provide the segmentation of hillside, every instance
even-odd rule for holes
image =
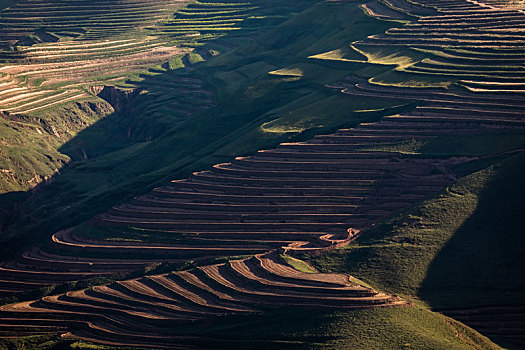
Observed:
[[[229,34],[222,42],[226,48],[237,45],[263,26],[269,26],[279,22],[289,13],[306,5],[271,5],[262,1],[257,7],[243,2],[236,3],[167,1],[162,2],[136,1],[98,1],[96,7],[87,2],[74,1],[58,8],[45,1],[33,2],[22,1],[0,12],[1,63],[0,110],[4,112],[1,133],[5,141],[1,147],[4,160],[0,189],[0,193],[31,188],[55,173],[72,160],[85,159],[98,155],[107,138],[115,138],[114,132],[89,138],[86,145],[81,137],[72,148],[60,149],[81,131],[110,114],[113,121],[119,113],[129,112],[126,118],[110,128],[121,132],[120,140],[111,142],[110,150],[159,137],[160,130],[173,127],[214,103],[211,92],[201,86],[200,79],[187,74],[186,68],[222,51],[222,47],[199,50],[200,46]],[[143,107],[130,108],[131,98],[137,95],[145,102],[132,102]],[[21,154],[20,147],[33,149],[31,153]],[[34,22],[35,13],[39,13],[40,22]],[[147,116],[141,115],[143,109],[147,107]],[[129,113],[133,113],[133,120],[129,121]]]
[[[197,82],[202,79],[214,95],[217,106],[185,120],[173,119],[172,109],[163,107],[168,103],[165,98],[140,94],[133,101],[134,110],[109,116],[82,132],[59,150],[76,157],[77,161],[61,170],[61,175],[54,178],[51,184],[40,189],[42,193],[31,198],[32,204],[22,214],[44,218],[51,214],[50,220],[39,220],[40,231],[50,224],[49,233],[78,223],[122,200],[120,196],[131,196],[153,187],[155,183],[176,174],[183,176],[219,162],[227,161],[238,155],[252,153],[261,147],[276,146],[280,141],[296,137],[303,130],[306,135],[356,123],[344,117],[332,120],[323,114],[299,130],[262,132],[261,125],[303,105],[297,99],[302,99],[321,112],[327,106],[338,105],[342,111],[350,108],[360,110],[369,109],[375,99],[349,100],[326,89],[323,84],[331,80],[323,74],[331,72],[332,76],[342,76],[347,71],[342,67],[335,70],[316,64],[311,76],[293,80],[285,76],[268,76],[268,72],[281,68],[284,56],[291,62],[309,60],[301,52],[293,56],[294,48],[284,53],[276,37],[274,42],[261,38],[268,46],[268,54],[252,53],[256,62],[247,65],[245,59],[233,52],[216,57],[208,63],[201,63],[199,69],[169,71],[145,78],[141,84],[156,86],[164,81],[184,80]],[[311,33],[300,33],[305,36],[302,46],[308,55],[336,45],[343,45],[345,40],[363,38],[365,34],[346,28],[346,19],[358,13],[357,21],[370,22],[365,27],[379,31],[378,22],[363,15],[354,5],[339,14],[339,22],[318,23],[319,31],[326,34],[319,39]],[[329,15],[340,9],[339,5],[321,5],[304,13],[305,20],[318,21],[317,12],[322,11]],[[378,112],[362,113],[364,117],[382,115],[381,106],[397,106],[403,103],[386,101],[378,104]],[[295,123],[298,118],[308,120],[298,112],[289,115],[290,123]],[[180,95],[169,94],[176,104],[181,105]],[[69,214],[59,214],[60,221],[52,214],[61,211],[65,207]],[[319,47],[308,47],[312,41],[318,42]],[[17,227],[17,235],[27,230]],[[157,89],[158,93],[166,93],[166,89]],[[141,105],[147,112],[140,114]],[[58,220],[64,225],[56,228]],[[88,159],[81,162],[85,153]],[[30,223],[33,219],[21,219]]]
[[[517,155],[500,162],[493,158],[490,166],[464,177],[440,194],[382,222],[346,248],[315,257],[312,263],[323,270],[349,273],[386,291],[421,300],[431,307],[455,318],[508,345],[514,342],[522,344],[523,325],[521,321],[523,306],[520,300],[524,289],[523,280],[523,247],[515,244],[519,237],[523,221],[519,213],[523,204],[523,189],[517,176],[523,164],[523,155]],[[508,193],[501,202],[501,193]]]
[[[60,9],[44,1],[20,2],[1,12],[5,88],[3,144],[9,173],[5,171],[0,276],[0,335],[3,348],[240,348],[247,347],[397,349],[490,349],[523,347],[523,251],[521,241],[523,199],[524,99],[522,26],[525,14],[520,5],[503,1],[305,1],[300,3],[256,0],[249,2],[170,2],[124,1],[91,8],[98,14],[73,22],[86,10],[82,0]],[[41,11],[44,24],[35,28],[31,11]]]

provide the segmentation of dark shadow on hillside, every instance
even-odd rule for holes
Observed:
[[[431,307],[442,310],[486,306],[525,306],[523,299],[525,292],[525,246],[523,242],[525,223],[525,185],[523,181],[525,166],[525,154],[521,153],[496,166],[496,174],[480,196],[477,208],[470,218],[460,227],[435,258],[428,270],[427,275],[419,292],[419,297],[428,302]],[[516,327],[520,326],[523,333],[523,326],[518,323]]]
[[[215,107],[210,109],[214,100],[209,86],[204,86],[199,76],[199,70],[203,63],[193,63],[191,67],[156,72],[142,76],[142,80],[134,83],[136,90],[124,92],[111,88],[100,87],[99,94],[113,105],[116,111],[86,128],[58,150],[72,157],[72,162],[60,169],[60,172],[8,205],[9,220],[0,238],[9,242],[3,242],[0,252],[5,260],[31,245],[37,244],[58,230],[76,225],[136,195],[146,192],[172,178],[185,178],[193,171],[200,170],[222,161],[231,160],[232,154],[216,155],[212,152],[230,142],[229,134],[256,119],[265,112],[283,102],[282,90],[277,90],[254,100],[238,100],[230,96],[221,108]],[[233,45],[230,37],[226,36],[208,44],[215,49],[225,42],[224,49]],[[298,98],[300,94],[294,96],[297,85],[286,85],[287,97]],[[208,45],[200,48],[196,51],[206,58]],[[234,41],[238,44],[242,43],[237,34]],[[9,194],[3,194],[0,198],[8,200]],[[247,20],[248,27],[254,25]]]
[[[117,88],[110,86],[98,87],[97,96],[109,103],[115,111],[112,115],[102,119],[88,128],[83,130],[67,143],[62,146],[59,151],[70,156],[73,160],[91,159],[129,146],[138,143],[149,142],[162,136],[167,130],[196,116],[213,105],[212,93],[209,88],[203,86],[203,82],[186,69],[162,72],[155,75],[141,75],[142,81],[132,83],[137,87],[128,89]]]
[[[112,105],[115,111],[81,131],[72,139],[59,148],[60,152],[69,156],[72,161],[46,181],[26,192],[0,194],[1,227],[0,238],[14,237],[0,248],[1,257],[6,258],[49,235],[54,231],[65,228],[85,220],[138,193],[146,192],[168,176],[170,171],[160,169],[191,155],[196,149],[184,141],[175,146],[170,140],[170,133],[199,116],[201,112],[211,107],[213,102],[212,92],[202,86],[202,82],[187,69],[161,72],[155,75],[144,75],[133,90],[123,90],[111,87],[100,87],[97,95]],[[144,179],[133,181],[132,189],[122,184],[143,175]],[[167,139],[159,147],[151,146],[163,138]],[[202,141],[193,144],[203,146]],[[31,237],[30,241],[22,238]]]
[[[85,129],[59,149],[74,159],[47,182],[38,186],[21,208],[20,213],[3,237],[14,237],[0,248],[5,257],[15,254],[26,247],[48,239],[55,231],[76,225],[134,196],[147,192],[173,178],[186,178],[194,171],[206,169],[215,164],[229,161],[235,156],[251,154],[261,148],[270,148],[286,140],[310,137],[317,133],[328,133],[342,127],[351,127],[361,121],[376,120],[389,111],[373,113],[364,119],[349,117],[344,120],[328,121],[318,128],[306,129],[303,134],[259,135],[257,131],[261,125],[275,117],[266,113],[295,101],[312,103],[338,95],[338,91],[327,89],[321,84],[303,79],[291,81],[277,77],[269,77],[265,58],[257,52],[261,46],[270,51],[294,41],[287,29],[283,39],[278,34],[284,30],[279,27],[267,34],[250,32],[249,58],[234,58],[209,67],[207,63],[196,63],[189,69],[159,70],[156,75],[145,75],[143,80],[136,83],[137,91],[129,94],[106,88],[105,97],[118,110]],[[233,47],[241,42],[236,34],[208,43],[212,49]],[[263,62],[262,75],[236,74],[248,66]],[[211,83],[220,91],[212,98],[217,105],[202,112],[205,103],[210,103],[211,97],[205,90],[212,91]],[[293,33],[302,38],[308,33],[303,26],[285,25],[296,29]],[[233,91],[227,94],[222,91],[223,81],[232,81]],[[271,21],[287,19],[284,12],[279,16],[273,16]],[[308,11],[307,21],[317,17],[315,11]],[[286,2],[283,6],[300,7],[304,5]],[[208,45],[197,49],[205,56]],[[370,20],[369,27],[378,30],[375,21]],[[221,74],[224,79],[215,79],[213,73]],[[210,84],[199,86],[199,79]],[[257,40],[251,40],[256,34],[262,36]],[[271,11],[281,11],[276,7],[270,7]],[[283,64],[294,57],[288,55]],[[348,9],[352,13],[361,9]],[[326,21],[322,21],[321,26],[326,27]],[[339,27],[331,29],[338,33]],[[311,96],[318,98],[313,102]]]

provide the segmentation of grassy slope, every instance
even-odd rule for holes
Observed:
[[[268,347],[270,342],[281,348],[326,349],[473,349],[472,343],[487,349],[498,349],[489,340],[455,322],[442,316],[420,308],[406,307],[351,311],[323,312],[311,312],[292,310],[284,310],[266,314],[259,318],[232,319],[233,323],[211,329],[211,335],[220,339],[226,334],[232,344],[238,347],[239,341],[231,336],[242,334],[241,338],[245,344],[257,344],[261,348]],[[460,333],[461,337],[456,337],[456,331]]]
[[[365,66],[358,63],[337,64],[326,62],[314,64],[305,57],[335,49],[371,33],[384,31],[386,24],[364,16],[355,4],[321,4],[294,18],[252,44],[204,64],[196,71],[220,92],[219,106],[197,118],[172,129],[155,141],[137,144],[115,152],[111,152],[91,161],[74,164],[26,208],[35,208],[34,220],[40,220],[45,215],[50,215],[49,220],[40,223],[44,233],[55,231],[57,219],[62,219],[63,225],[71,224],[104,209],[103,202],[107,206],[135,193],[146,190],[156,181],[174,174],[181,177],[193,170],[200,169],[240,154],[248,154],[262,147],[269,147],[286,139],[309,136],[317,132],[327,132],[342,126],[351,126],[361,119],[375,119],[382,113],[349,114],[347,110],[361,110],[391,106],[396,104],[382,105],[376,100],[360,99],[356,101],[323,89],[324,83],[349,73],[357,73]],[[410,348],[461,349],[473,348],[472,342],[484,348],[498,348],[485,338],[463,326],[420,307],[330,313],[326,312],[302,314],[285,310],[269,313],[264,317],[222,320],[221,325],[207,329],[208,334],[217,338],[227,333],[231,338],[220,344],[269,347],[268,339],[279,341],[278,347],[321,348],[394,349]],[[336,268],[356,272],[344,265],[347,249],[324,257],[342,265]],[[267,72],[284,68],[294,72],[295,77],[268,77]],[[393,291],[387,283],[382,284],[372,278],[364,278],[377,285]],[[328,260],[316,260],[326,270]],[[71,221],[63,221],[64,217],[69,217]],[[362,277],[367,274],[355,274]]]
[[[422,300],[417,305],[439,309],[448,309],[485,306],[523,305],[522,298],[525,288],[525,275],[523,271],[525,251],[522,234],[525,223],[522,212],[524,206],[525,188],[522,179],[525,163],[525,152],[504,153],[513,150],[522,150],[525,142],[522,136],[510,134],[506,135],[486,135],[467,137],[442,137],[430,142],[422,143],[406,142],[390,149],[412,154],[440,156],[485,156],[457,166],[453,169],[460,178],[457,182],[432,198],[392,216],[367,231],[348,247],[332,251],[308,260],[321,271],[333,271],[349,273],[379,289],[415,300]]]
[[[288,139],[310,137],[315,133],[328,132],[343,126],[353,126],[361,120],[376,119],[386,112],[354,113],[349,111],[386,107],[399,104],[371,99],[350,99],[324,87],[324,83],[363,68],[365,64],[309,64],[305,69],[305,75],[300,80],[270,76],[268,72],[288,65],[292,62],[309,63],[307,56],[337,47],[372,33],[384,31],[389,25],[366,16],[355,4],[334,4],[320,3],[279,26],[239,49],[196,66],[194,73],[217,91],[217,106],[170,129],[166,128],[163,135],[149,142],[139,142],[84,162],[75,162],[70,165],[23,208],[24,222],[38,222],[39,234],[49,234],[65,226],[76,224],[129,197],[148,190],[164,179],[185,177],[193,171],[206,168],[216,163],[227,161],[238,155],[250,154],[261,148],[268,148]],[[32,227],[14,225],[10,231],[13,236],[32,231]],[[286,124],[300,125],[300,132],[286,130]],[[88,138],[92,127],[80,133]],[[262,127],[272,121],[271,131]],[[107,117],[130,118],[134,118],[129,115],[116,116]],[[355,27],[363,29],[356,32]]]
[[[451,194],[461,197],[457,201],[459,207],[455,214],[445,214],[443,220],[453,217],[460,218],[461,223],[431,263],[419,291],[420,297],[438,307],[451,307],[469,304],[519,304],[525,291],[525,273],[523,269],[525,261],[525,248],[521,243],[525,219],[523,215],[525,188],[522,177],[525,167],[525,154],[521,154],[478,172],[458,183]],[[472,210],[466,204],[472,204]]]
[[[0,134],[2,138],[0,145],[0,169],[4,170],[0,175],[0,194],[15,191],[28,190],[41,182],[43,178],[51,176],[70,161],[70,157],[58,150],[61,145],[74,137],[76,133],[84,127],[113,112],[113,108],[104,101],[100,100],[96,103],[88,102],[75,103],[56,110],[53,114],[42,118],[27,116],[0,118]]]
[[[517,154],[490,166],[486,164],[490,159],[454,169],[459,173],[469,172],[479,166],[484,168],[461,178],[458,182],[434,197],[389,219],[367,231],[357,241],[346,248],[333,251],[313,259],[313,264],[324,270],[349,272],[383,290],[421,299],[431,306],[437,308],[447,308],[490,305],[518,305],[525,290],[525,276],[523,268],[525,250],[522,243],[522,229],[525,225],[522,210],[524,206],[525,187],[521,177],[524,170],[525,154]],[[472,139],[465,142],[457,141],[456,146],[463,145],[467,153],[471,153]],[[506,149],[501,144],[488,148]],[[460,153],[461,148],[455,147],[454,154]]]
[[[176,328],[174,332],[186,335],[197,334],[206,338],[199,346],[209,349],[249,348],[254,349],[267,349],[273,347],[281,349],[364,349],[368,350],[391,349],[445,349],[449,350],[486,349],[500,349],[486,338],[459,323],[440,315],[421,308],[406,307],[350,311],[346,312],[302,311],[289,309],[275,310],[259,316],[235,316],[220,318],[215,322],[198,329]],[[40,349],[91,349],[89,344],[63,340],[53,336],[46,337],[31,337],[0,343],[0,349]]]

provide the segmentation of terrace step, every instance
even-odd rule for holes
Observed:
[[[420,106],[400,115],[389,116],[376,123],[367,123],[308,141],[284,143],[274,150],[263,150],[250,157],[240,157],[227,164],[218,164],[209,171],[195,173],[189,179],[179,180],[110,210],[94,219],[89,225],[110,231],[111,239],[103,240],[86,230],[80,237],[73,231],[55,233],[49,247],[28,252],[0,270],[0,288],[10,291],[27,290],[41,285],[91,277],[98,273],[137,271],[154,262],[182,263],[189,260],[209,264],[210,259],[242,254],[253,255],[182,271],[117,282],[109,285],[44,298],[38,302],[0,307],[0,337],[6,329],[20,334],[60,329],[100,343],[157,348],[183,348],[197,339],[180,335],[173,325],[193,323],[232,313],[258,313],[259,309],[287,306],[345,309],[401,305],[399,299],[351,283],[350,276],[339,274],[302,273],[290,267],[277,252],[318,251],[349,243],[362,230],[394,212],[443,189],[451,181],[452,173],[446,169],[447,160],[418,157],[379,149],[409,140],[428,140],[445,135],[467,135],[522,126],[523,99],[515,94],[480,94],[455,86],[448,88],[405,88],[382,85],[357,79],[348,79],[338,86],[347,94],[422,102]],[[525,36],[508,29],[525,21],[525,17],[516,12],[454,1],[418,0],[420,4],[397,0],[382,0],[381,4],[365,5],[369,12],[389,17],[413,14],[425,17],[381,36],[374,36],[355,44],[359,50],[381,45],[416,46],[433,49],[432,58],[405,68],[403,74],[413,73],[422,76],[438,73],[469,76],[483,73],[485,82],[506,84],[511,80],[519,86],[524,71],[518,65]],[[126,74],[128,49],[143,54],[161,43],[150,39],[139,42],[94,41],[84,48],[78,45],[67,50],[61,42],[25,48],[25,54],[43,64],[29,74],[35,77],[45,73],[57,78],[66,72],[90,77],[96,70],[111,68]],[[200,81],[188,79],[186,74],[169,74],[150,78],[143,84],[146,90],[160,87],[171,91],[152,96],[151,111],[157,112],[164,108],[181,118],[214,103]],[[219,4],[194,3],[167,21],[165,32],[179,36],[211,31],[210,22],[223,31],[237,22],[227,21],[220,13],[227,13],[235,20],[253,16],[259,12],[241,3]],[[82,0],[58,9],[40,0],[35,0],[0,15],[12,27],[12,34],[24,33],[34,25],[27,17],[39,14],[49,22],[49,29],[61,30],[74,20],[82,24],[84,19],[75,14],[92,6]],[[89,28],[83,35],[95,38],[105,31],[118,31],[139,20],[147,4],[126,0],[109,10],[95,5],[92,18],[97,28]],[[11,107],[26,110],[55,102],[55,98],[40,91],[15,90],[18,82],[6,79],[5,85],[0,86],[0,98]],[[90,66],[80,58],[109,52],[115,60]],[[145,13],[152,21],[168,3],[162,1]],[[507,49],[508,60],[478,61]],[[126,232],[154,238],[146,242],[132,241]],[[151,57],[136,57],[129,65],[155,62]],[[52,66],[60,57],[76,59],[57,68]],[[164,243],[153,243],[157,231],[168,237]],[[470,315],[472,324],[479,325],[483,318]],[[22,277],[28,282],[9,285],[10,281]],[[11,322],[17,315],[33,321]],[[469,65],[461,64],[462,56],[473,62]]]

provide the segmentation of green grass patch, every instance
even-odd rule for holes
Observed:
[[[343,311],[291,309],[287,308],[277,309],[267,309],[263,314],[253,315],[222,316],[202,324],[178,324],[173,330],[173,335],[196,336],[205,338],[199,342],[199,347],[229,349],[237,348],[266,349],[273,347],[281,349],[309,349],[404,350],[408,349],[463,350],[480,349],[495,350],[500,348],[473,330],[455,321],[421,307],[399,307]],[[0,350],[72,350],[105,349],[114,348],[82,341],[68,340],[55,336],[36,336],[0,341]]]
[[[112,347],[90,343],[85,341],[79,341],[64,339],[57,335],[45,335],[41,336],[20,337],[11,339],[6,339],[0,340],[0,350],[102,350],[117,349],[116,347]]]
[[[318,272],[313,266],[308,263],[304,261],[285,254],[281,254],[280,256],[291,266],[297,270],[301,272],[310,273],[316,273]]]
[[[204,61],[204,59],[199,54],[192,52],[191,51],[188,55],[188,59],[189,63],[193,65],[200,62]]]
[[[276,70],[269,72],[270,75],[285,76],[297,77],[301,77],[303,76],[303,72],[301,68],[285,68],[277,70]]]
[[[525,252],[520,242],[521,229],[525,224],[521,211],[525,194],[525,187],[520,179],[525,157],[522,153],[465,177],[437,196],[390,218],[365,232],[358,240],[347,247],[312,258],[313,265],[324,271],[348,272],[380,289],[393,293],[419,297],[433,307],[446,308],[488,305],[517,305],[525,288],[525,278],[520,261]]]
[[[242,316],[220,319],[217,326],[208,327],[203,334],[215,338],[214,346],[238,348],[247,346],[258,349],[277,347],[281,349],[361,349],[373,350],[386,349],[500,349],[486,338],[452,320],[423,308],[415,307],[399,307],[349,311],[312,311],[297,309],[268,310],[265,314],[254,316]]]

